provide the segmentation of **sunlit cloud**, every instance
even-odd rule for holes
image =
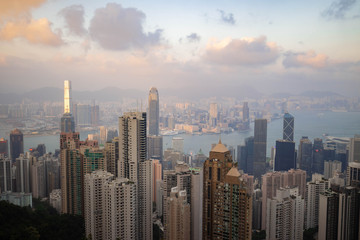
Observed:
[[[251,38],[233,39],[229,38],[219,41],[215,39],[211,39],[208,43],[204,57],[206,61],[217,64],[228,65],[239,65],[237,66],[246,65],[264,65],[272,63],[276,61],[280,54],[280,48],[276,44],[272,42],[268,42],[265,36],[263,36],[256,38]]]
[[[312,67],[310,68],[323,68],[329,65],[329,57],[324,54],[318,54],[314,51],[309,51],[307,52],[296,53],[292,52],[287,52],[283,61],[283,65],[287,68]]]
[[[45,2],[47,1],[45,0],[4,0],[0,1],[0,20],[4,18],[12,17],[24,14],[24,13],[28,13],[32,8],[34,8],[38,7]]]
[[[38,20],[34,20],[26,21],[26,20],[15,22],[7,22],[0,31],[0,40],[10,41],[17,38],[21,38],[26,40],[30,43],[36,44],[40,44],[54,46],[58,46],[64,43],[61,38],[61,32],[54,33],[51,29],[51,24],[46,18],[42,18]]]

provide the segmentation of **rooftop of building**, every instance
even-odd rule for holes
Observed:
[[[223,145],[220,138],[219,143],[210,151],[215,152],[224,153],[229,151],[224,144]]]

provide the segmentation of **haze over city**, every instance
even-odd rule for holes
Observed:
[[[360,18],[360,5],[358,1],[264,1],[118,1],[114,2],[94,1],[24,1],[1,1],[0,6],[0,65],[1,93],[23,92],[43,87],[54,87],[61,88],[64,78],[72,81],[74,90],[94,90],[110,87],[147,91],[151,86],[157,86],[165,95],[168,90],[171,94],[178,94],[182,91],[205,91],[214,92],[218,89],[255,89],[263,93],[289,92],[295,94],[310,90],[332,91],[347,96],[359,96]]]

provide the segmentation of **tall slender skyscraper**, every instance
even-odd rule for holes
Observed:
[[[266,161],[266,155],[267,133],[267,120],[265,119],[256,119],[255,121],[254,134],[254,155],[253,159],[254,163],[253,165],[254,175],[255,177],[260,179],[261,175],[265,173]]]
[[[284,115],[283,124],[283,140],[292,141],[294,141],[294,117],[290,114],[287,111]]]
[[[75,123],[74,119],[72,115],[72,111],[71,92],[71,83],[69,80],[65,80],[64,83],[64,114],[62,118],[61,119],[61,132],[75,132]]]
[[[146,125],[146,112],[129,112],[120,117],[119,118],[119,152],[118,177],[122,178],[126,178],[135,183],[138,194],[137,217],[139,239],[149,240],[152,239],[152,173],[151,169],[152,165],[151,160],[147,160],[147,148]]]
[[[286,140],[277,140],[276,143],[276,151],[274,167],[274,171],[287,171],[291,169],[296,169],[295,148],[295,142]]]
[[[17,128],[13,130],[12,130],[10,134],[10,153],[13,164],[19,156],[24,153],[24,149],[23,136],[22,132],[18,129]]]
[[[158,90],[154,87],[153,86],[150,90],[149,95],[149,109],[148,118],[149,124],[148,122],[149,130],[149,135],[155,135],[155,136],[159,135],[159,97]]]

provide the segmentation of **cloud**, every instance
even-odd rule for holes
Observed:
[[[232,13],[226,13],[222,10],[218,10],[218,11],[220,14],[221,21],[228,24],[233,25],[236,23],[236,19],[235,21],[234,17]]]
[[[69,31],[70,34],[73,34],[78,36],[82,36],[87,33],[87,31],[84,27],[84,9],[82,5],[73,5],[63,9],[58,13],[65,18],[66,27]]]
[[[146,17],[144,13],[134,8],[123,8],[120,4],[112,3],[108,3],[105,8],[100,8],[95,11],[95,14],[91,21],[89,30],[91,38],[102,46],[103,48],[111,50],[123,50],[131,48],[141,48],[152,45],[158,45],[161,40],[162,30],[158,29],[153,32],[145,33],[144,32],[142,24]]]
[[[25,13],[29,12],[31,8],[35,8],[38,7],[45,2],[47,1],[45,0],[4,0],[0,1],[0,18],[15,16]]]
[[[201,37],[196,33],[192,33],[186,37],[189,42],[196,42],[200,41]]]
[[[264,65],[272,63],[276,61],[280,54],[280,49],[276,44],[272,42],[267,42],[266,36],[261,36],[257,38],[229,39],[225,39],[221,41],[211,40],[206,47],[206,51],[204,55],[205,60],[211,63],[226,65]]]
[[[307,52],[303,52],[297,53],[291,52],[287,52],[283,61],[283,65],[287,68],[293,68],[306,67],[315,68],[320,69],[318,68],[323,68],[329,65],[329,57],[324,54],[318,54],[314,51],[309,51]]]
[[[38,20],[31,19],[33,20],[23,20],[15,22],[7,22],[0,31],[0,40],[10,41],[17,38],[21,38],[26,39],[29,43],[47,45],[54,46],[58,46],[63,44],[61,37],[61,32],[56,33],[52,32],[51,28],[51,24],[46,18],[42,18]]]
[[[321,13],[322,17],[329,19],[344,19],[347,12],[352,9],[352,8],[355,4],[357,0],[338,0],[340,1],[336,1],[332,2],[330,6],[326,10]]]

